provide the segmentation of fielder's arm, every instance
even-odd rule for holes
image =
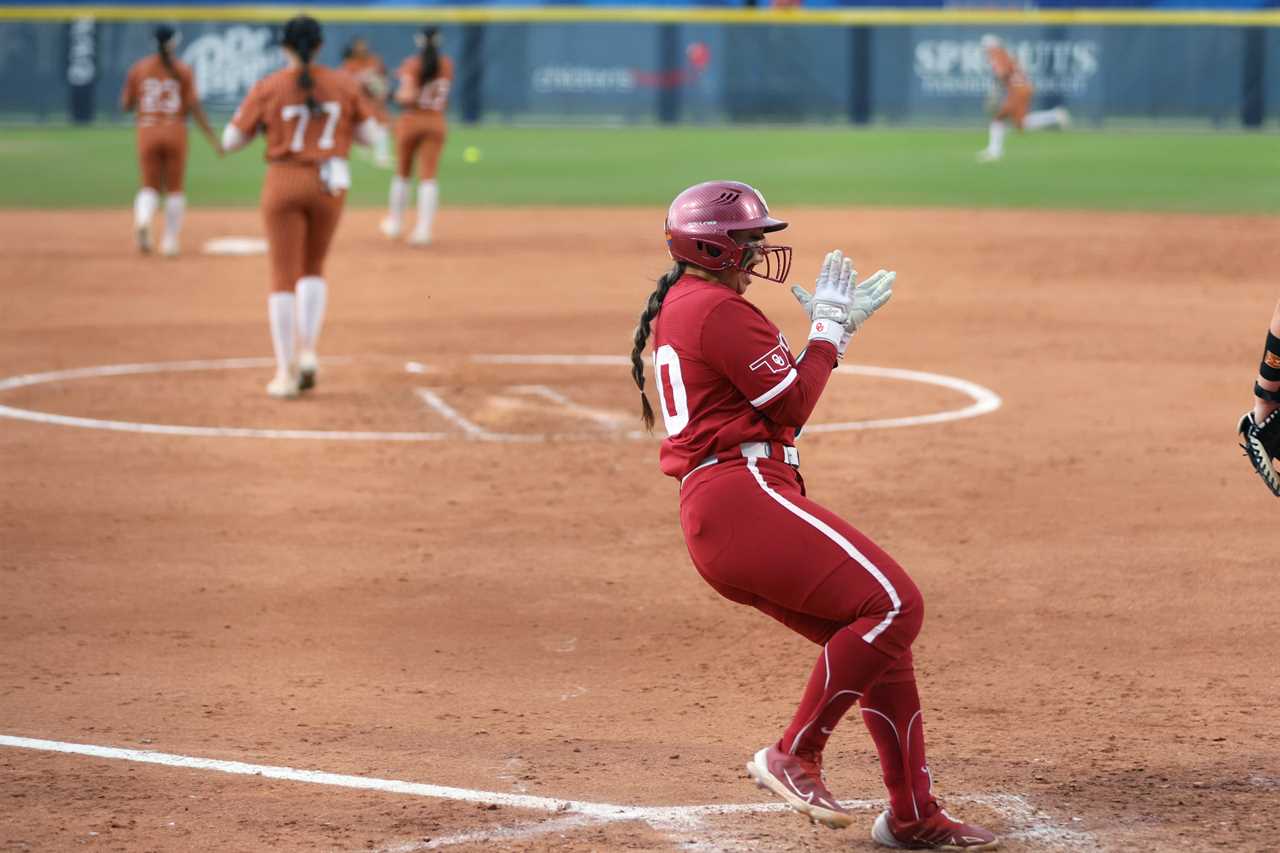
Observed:
[[[224,147],[219,140],[211,125],[200,101],[197,99],[192,102],[191,109],[192,115],[204,135],[219,157],[223,156],[225,152]]]

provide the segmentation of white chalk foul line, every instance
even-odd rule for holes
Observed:
[[[93,757],[290,781],[473,803],[492,804],[514,808],[553,813],[570,812],[604,820],[637,820],[671,822],[694,816],[780,810],[786,807],[780,803],[713,804],[693,806],[631,806],[468,789],[394,780],[188,756],[152,751],[0,735],[0,746],[40,751],[82,755]]]
[[[433,390],[426,388],[417,388],[416,393],[429,407],[446,420],[459,428],[470,437],[484,437],[490,434],[484,429],[463,416],[455,409],[447,403]]]
[[[113,431],[198,437],[228,437],[251,438],[373,441],[436,441],[451,438],[450,433],[405,431],[375,431],[276,429],[195,426],[123,421],[62,415],[0,405],[0,416],[41,423]],[[27,374],[0,380],[0,392],[28,386],[85,378],[177,372],[275,367],[273,358],[234,358],[226,359],[111,365]],[[326,364],[350,362],[345,358],[325,358]]]
[[[0,417],[48,424],[133,433],[198,437],[417,442],[444,440],[457,437],[457,433],[410,431],[275,429],[173,425],[70,416],[0,405]],[[893,368],[849,365],[838,368],[838,373],[904,380],[940,386],[966,394],[974,401],[965,408],[916,416],[825,424],[812,424],[806,428],[809,433],[831,432],[924,425],[974,417],[997,410],[1003,402],[997,394],[981,385],[945,375]],[[28,386],[78,379],[141,374],[269,367],[275,365],[271,358],[237,358],[95,366],[28,374],[0,379],[0,392]],[[555,440],[648,439],[645,432],[617,430],[595,433],[529,434],[490,432],[466,419],[433,392],[432,399],[422,398],[462,430],[463,437],[499,443],[533,443]],[[631,363],[627,357],[608,355],[569,355],[481,354],[468,357],[473,363],[511,365],[578,366],[623,366]],[[573,403],[573,412],[604,423],[601,413]],[[418,362],[406,363],[407,372],[422,373],[436,370]],[[345,362],[351,359],[325,358],[326,363]],[[446,415],[440,405],[448,409],[452,416]]]
[[[579,404],[564,394],[546,385],[520,385],[509,387],[508,391],[518,394],[542,398],[560,407],[564,414],[582,417],[600,424],[606,428],[617,429],[620,424],[633,420],[635,416],[622,414]]]
[[[695,830],[705,817],[787,811],[789,807],[779,802],[677,806],[632,806],[487,791],[274,766],[140,750],[4,735],[0,735],[0,747],[77,755],[314,784],[446,800],[495,805],[554,814],[575,815],[602,822],[640,820],[660,829]],[[1023,797],[1012,794],[956,796],[955,801],[980,803],[995,809],[1015,824],[1010,835],[1050,843],[1093,841],[1089,834],[1057,827]],[[840,801],[850,809],[881,808],[881,801]]]
[[[913,426],[938,423],[975,417],[995,411],[1001,407],[1003,399],[993,391],[973,382],[940,374],[895,368],[859,365],[845,365],[836,369],[838,373],[904,380],[936,385],[964,393],[975,401],[965,408],[916,416],[839,423],[817,424],[805,427],[805,432],[814,433]]]

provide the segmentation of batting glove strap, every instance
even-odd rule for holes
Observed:
[[[823,340],[832,344],[837,350],[838,355],[843,355],[844,349],[841,344],[847,345],[847,339],[845,335],[845,327],[842,323],[835,320],[819,318],[812,323],[809,335],[809,341]]]

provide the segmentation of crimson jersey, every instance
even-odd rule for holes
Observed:
[[[837,362],[835,347],[824,340],[811,345],[799,359],[794,358],[780,331],[759,309],[725,285],[686,274],[670,289],[653,324],[654,373],[660,409],[668,435],[661,445],[660,465],[664,473],[680,479],[709,456],[754,441],[794,442],[797,429],[805,423]]]

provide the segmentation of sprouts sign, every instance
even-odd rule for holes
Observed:
[[[1009,39],[1004,45],[1028,75],[1038,94],[1073,96],[1085,95],[1100,70],[1101,46],[1094,40],[1066,39],[1019,40]],[[970,39],[933,39],[916,42],[914,53],[914,77],[925,96],[946,97],[985,96],[995,84],[988,61],[977,36]]]

